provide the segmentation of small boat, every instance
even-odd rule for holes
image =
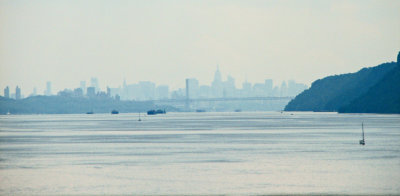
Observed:
[[[155,112],[158,114],[166,114],[165,108],[164,110],[162,110],[160,109]]]
[[[360,146],[361,145],[365,145],[364,131],[363,124],[362,122],[362,140],[359,141]]]
[[[235,112],[241,112],[243,110],[239,109],[235,109]]]
[[[205,110],[203,109],[197,109],[196,112],[205,112]]]
[[[140,115],[140,111],[139,113],[139,117],[138,121],[141,121]]]
[[[114,109],[114,110],[111,111],[111,114],[119,114],[119,112],[118,111]]]
[[[94,114],[94,112],[92,111],[88,111],[90,112],[86,112],[86,114]]]
[[[156,111],[154,110],[151,110],[147,111],[147,114],[150,115],[155,115],[156,113]]]
[[[11,114],[9,110],[8,111],[6,114],[6,115],[10,115]]]
[[[162,114],[166,114],[165,108],[164,110],[159,109],[157,110],[151,110],[147,111],[147,114],[150,115]]]

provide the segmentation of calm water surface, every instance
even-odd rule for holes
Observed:
[[[242,112],[240,113],[169,113],[165,115],[149,116],[142,116],[142,121],[138,122],[138,114],[51,115],[16,115],[0,116],[0,195],[42,194],[268,194],[291,193],[347,193],[361,194],[365,193],[400,194],[400,115],[313,113],[252,113]],[[361,147],[358,143],[361,136],[361,122],[365,123],[366,145]]]

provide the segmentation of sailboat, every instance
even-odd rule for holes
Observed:
[[[363,124],[362,122],[362,140],[359,141],[360,146],[361,145],[365,145],[364,131]]]

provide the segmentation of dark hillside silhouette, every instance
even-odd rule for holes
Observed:
[[[385,63],[378,66],[370,68],[364,68],[355,73],[346,74],[331,76],[315,81],[310,88],[302,92],[285,107],[285,111],[338,111],[338,109],[348,104],[355,99],[364,94],[373,86],[379,82],[387,73],[395,68],[397,63]]]
[[[400,113],[400,65],[399,60],[396,68],[389,72],[384,78],[371,88],[369,89],[367,93],[359,97],[354,100],[349,104],[339,109],[339,112],[352,113]],[[399,52],[398,61],[400,57],[400,53]]]

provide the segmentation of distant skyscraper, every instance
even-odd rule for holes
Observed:
[[[76,88],[75,90],[74,88],[73,95],[75,97],[82,97],[83,95],[83,90],[80,88]]]
[[[186,93],[186,98],[187,100],[190,99],[189,91],[190,89],[189,83],[189,79],[186,79],[186,88],[185,86]]]
[[[96,96],[95,87],[88,87],[87,90],[87,94],[86,95],[90,98],[92,98]]]
[[[217,69],[214,75],[214,79],[212,85],[214,86],[221,85],[222,81],[222,77],[219,69],[219,66],[217,66]]]
[[[226,97],[234,97],[235,95],[236,88],[235,85],[235,79],[231,76],[230,75],[227,77],[227,81],[223,82],[223,96]]]
[[[95,92],[96,92],[100,91],[98,79],[94,77],[92,78],[91,79],[91,87],[95,87]]]
[[[193,78],[188,78],[190,79],[186,79],[186,97],[189,99],[193,99],[198,97],[199,89],[199,83],[197,79]]]
[[[45,95],[48,96],[52,95],[51,84],[51,83],[49,80],[46,84],[46,88]]]
[[[219,69],[219,65],[217,65],[217,69],[214,75],[214,79],[217,81],[223,82],[222,81],[222,77]]]
[[[107,96],[110,97],[111,97],[111,90],[107,85]]]
[[[17,100],[21,99],[21,90],[17,85],[16,89],[15,93],[16,91],[15,95],[16,99]]]
[[[86,94],[86,81],[80,81],[80,87],[82,90],[83,94]]]
[[[214,79],[212,83],[212,89],[214,98],[215,97],[222,97],[223,93],[223,87],[221,73],[220,74],[219,66],[217,66],[217,69],[214,75]]]
[[[121,98],[122,96],[122,99],[136,99],[138,95],[137,94],[135,98],[133,94],[132,96],[132,93],[138,94],[137,92],[140,92],[140,89],[138,85],[129,85],[129,89],[127,83],[126,84],[126,79],[124,78],[122,87],[122,91],[119,94]],[[136,91],[136,92],[132,92],[135,91]]]
[[[10,96],[9,87],[7,86],[4,90],[4,97],[6,98],[10,98]]]

